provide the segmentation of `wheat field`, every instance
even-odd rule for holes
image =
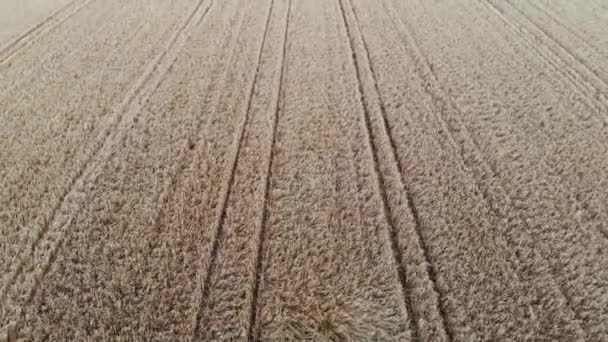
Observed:
[[[0,2],[0,340],[13,341],[533,341],[608,341],[608,4],[601,0],[179,0],[7,0]]]

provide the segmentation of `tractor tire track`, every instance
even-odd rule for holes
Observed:
[[[366,66],[373,82],[374,97],[378,104],[382,125],[381,131],[374,134],[371,123],[368,96],[363,89],[360,73],[355,50],[353,48],[353,54],[360,84],[361,98],[362,104],[367,107],[365,111],[367,119],[370,138],[370,143],[381,146],[383,144],[375,141],[387,141],[383,143],[390,148],[390,166],[382,166],[378,168],[382,188],[385,193],[383,197],[388,207],[387,217],[396,217],[397,208],[399,204],[389,201],[390,196],[386,196],[387,190],[394,181],[384,180],[391,177],[398,178],[399,186],[393,192],[405,194],[407,207],[414,221],[415,248],[421,251],[424,262],[428,268],[422,272],[430,282],[430,287],[432,292],[429,306],[434,307],[439,317],[434,317],[439,323],[436,331],[426,332],[417,327],[418,335],[424,340],[443,340],[452,341],[454,335],[449,325],[445,309],[442,304],[442,299],[446,296],[438,289],[436,273],[427,245],[421,232],[422,226],[411,192],[403,178],[404,173],[398,160],[395,142],[388,124],[385,106],[381,98],[375,69],[372,64],[368,46],[360,27],[357,11],[349,0],[357,31],[364,51]],[[396,224],[392,224],[393,230],[392,234],[393,246],[401,250]],[[409,278],[404,275],[403,284],[408,296],[412,296],[413,288],[412,281],[404,281]],[[418,321],[420,314],[412,307],[412,320]],[[384,175],[381,170],[385,170],[394,168],[392,175]],[[399,264],[407,262],[402,255],[398,255],[397,261]],[[355,44],[350,31],[348,30],[352,48]],[[375,147],[376,162],[380,163],[376,155],[381,148]],[[403,273],[407,273],[407,265]],[[376,137],[379,132],[381,138]],[[413,275],[413,271],[408,272]]]
[[[84,162],[72,179],[56,203],[52,208],[48,216],[43,217],[44,222],[39,230],[35,232],[35,238],[31,241],[27,243],[28,247],[23,253],[28,252],[28,255],[16,257],[17,263],[17,267],[15,271],[11,272],[8,282],[4,284],[0,290],[0,300],[5,298],[7,288],[13,285],[16,279],[21,273],[28,257],[35,253],[36,248],[45,236],[65,203],[71,193],[78,192],[77,185],[81,178],[86,178],[85,173],[88,172],[89,174],[99,166],[104,164],[106,160],[110,158],[108,154],[107,159],[95,160],[99,152],[103,149],[106,144],[109,148],[117,143],[112,143],[113,139],[120,139],[125,133],[124,129],[117,133],[113,131],[120,123],[121,117],[129,105],[129,103],[136,95],[145,83],[140,79],[136,86],[129,89],[127,98],[123,99],[120,106],[113,111],[114,116],[110,119],[110,123],[103,127],[101,131],[93,142],[92,146],[85,156]],[[130,41],[137,39],[136,35],[134,35],[127,40]],[[150,69],[144,74],[150,76]]]
[[[47,18],[27,31],[23,34],[0,50],[0,65],[7,63],[18,53],[25,48],[31,45],[52,31],[64,22],[82,10],[94,0],[86,0],[78,5],[74,5],[83,0],[74,0],[64,6]],[[77,7],[71,11],[67,12],[69,8],[75,6]]]
[[[248,326],[247,341],[251,342],[258,341],[261,334],[257,318],[260,313],[260,308],[258,307],[259,295],[262,290],[263,278],[262,280],[264,270],[263,267],[264,245],[266,238],[266,228],[269,224],[268,218],[269,214],[270,191],[272,175],[272,166],[276,151],[277,141],[277,128],[279,124],[282,102],[284,98],[283,85],[286,65],[285,60],[287,53],[287,41],[289,29],[289,21],[291,13],[291,0],[288,0],[285,22],[285,27],[283,39],[283,44],[281,62],[277,92],[278,94],[275,106],[272,128],[272,139],[268,161],[264,190],[264,201],[262,217],[256,244],[255,267],[253,282],[251,286],[253,295],[250,306],[250,316]]]
[[[434,103],[439,109],[435,115],[448,137],[454,151],[458,151],[460,155],[461,166],[463,171],[473,175],[477,187],[494,214],[500,217],[510,216],[517,212],[514,208],[513,201],[507,193],[495,170],[481,151],[478,144],[460,118],[463,110],[453,102],[438,85],[439,81],[428,60],[421,51],[415,38],[406,24],[399,18],[402,25],[407,31],[407,37],[403,42],[404,46],[411,46],[413,50],[413,58],[423,66],[417,70],[422,70],[420,77],[428,82],[425,85],[425,90],[433,99]],[[455,110],[459,117],[455,118],[457,128],[453,127],[446,118],[441,117],[451,109]],[[566,294],[561,286],[557,286],[559,293],[567,304],[572,314],[575,314],[572,303],[572,299]],[[518,225],[524,227],[525,231],[532,231],[519,212],[513,218]],[[474,161],[469,163],[464,150],[471,149],[469,156]],[[391,18],[390,20],[395,31],[399,33],[395,21]],[[553,280],[551,282],[556,284],[555,275],[556,270],[553,270],[551,276]],[[507,236],[508,241],[515,246],[517,243]],[[504,205],[513,210],[504,210]],[[542,261],[544,256],[537,255]],[[392,13],[388,8],[386,13]],[[527,240],[533,240],[529,236]]]
[[[481,174],[476,177],[479,179],[486,179],[488,171],[493,179],[498,179],[497,173],[491,164],[487,162],[486,158],[479,148],[479,144],[475,141],[469,131],[461,120],[458,119],[457,125],[463,128],[451,128],[449,122],[439,118],[447,124],[443,127],[446,132],[452,132],[458,135],[458,132],[464,132],[465,136],[465,139],[469,140],[475,150],[473,158],[475,158],[484,165],[485,169]],[[506,201],[511,207],[513,202],[511,198],[509,198],[504,189],[504,185],[500,184],[498,192],[492,192],[482,186],[481,189],[485,197],[489,198],[491,193],[500,194],[500,196],[505,198],[505,200],[499,200],[498,203],[502,203]],[[517,33],[521,34],[503,13],[493,7],[488,0],[481,0],[493,10]],[[534,44],[524,36],[523,37],[533,50],[537,51],[539,56],[545,61],[554,67],[554,70],[560,72],[561,68],[556,64],[554,64],[535,48]],[[448,103],[444,104],[441,100],[436,100],[436,103],[440,103],[443,106],[447,105],[448,107],[456,109],[458,112],[460,117],[462,117],[462,110],[452,101],[448,99]],[[439,82],[437,77],[430,66],[429,60],[423,57],[433,81],[437,84]],[[608,240],[608,231],[604,230],[600,226],[596,226],[596,230]],[[416,39],[414,37],[410,37],[413,42],[414,48],[418,50],[417,54],[423,56],[417,47]],[[583,96],[585,96],[585,91],[578,88],[575,81],[571,81],[575,83],[571,83],[575,88],[580,90],[579,93]],[[465,161],[464,154],[464,145],[459,149],[454,145],[456,149],[461,151],[461,155],[463,155],[463,161]],[[490,202],[491,206],[497,210],[498,210],[499,204]],[[451,141],[455,142],[454,135],[450,133]],[[593,202],[598,208],[602,208],[601,204]],[[583,207],[580,201],[576,200],[577,205]],[[439,98],[447,98],[444,93]],[[464,169],[471,170],[462,163]],[[548,137],[545,131],[541,133]],[[402,25],[406,27],[405,23],[401,21]],[[601,109],[596,109],[600,112],[604,111]],[[555,148],[555,143],[550,146]],[[569,78],[567,76],[562,73],[565,78]],[[445,112],[445,109],[440,112]]]
[[[602,341],[608,330],[607,212],[605,212],[608,139],[608,81],[603,62],[586,46],[598,39],[597,51],[603,49],[601,10],[594,4],[570,14],[577,5],[469,0],[464,3],[387,0],[375,3],[364,0],[302,1],[193,0],[146,5],[145,1],[66,0],[32,10],[11,0],[29,19],[24,26],[1,14],[0,21],[12,24],[8,37],[18,37],[0,49],[1,110],[0,151],[0,244],[0,340],[109,339],[206,340],[389,340],[422,341],[543,340]]]
[[[523,28],[512,21],[507,16],[501,9],[490,2],[486,0],[481,0],[481,3],[485,5],[512,30],[515,34],[520,36],[537,54],[540,58],[553,68],[554,71],[561,74],[563,78],[567,81],[577,93],[590,102],[587,105],[594,111],[599,113],[600,109],[587,94],[591,92],[591,89],[586,85],[580,82],[572,72],[571,67],[566,65],[561,68],[560,64],[563,60],[556,61],[554,58],[558,58],[558,56],[551,54],[550,56],[545,53],[535,44],[533,39],[527,34],[522,32]]]
[[[44,30],[43,26],[52,20],[61,15],[68,10],[68,9],[81,0],[72,0],[64,5],[49,16],[44,19],[31,27],[10,42],[6,44],[0,48],[0,60],[11,54],[11,51],[19,50],[19,47],[15,48],[16,45],[28,38],[32,35],[38,34],[38,32]]]
[[[560,53],[570,57],[578,63],[583,69],[587,75],[579,75],[582,79],[590,83],[593,88],[598,92],[603,92],[594,85],[594,82],[601,84],[604,88],[608,87],[608,81],[602,77],[599,73],[573,50],[566,46],[551,33],[547,30],[541,27],[524,12],[510,1],[507,1],[508,5],[518,13],[538,31],[540,35],[557,47],[558,52],[552,52],[559,58]],[[578,36],[578,35],[567,27],[553,16],[549,14],[546,10],[540,9],[538,5],[533,2],[529,2],[532,6],[547,14],[549,17],[553,18],[555,22],[559,24],[574,35],[586,43],[586,41]],[[607,99],[603,98],[601,100],[605,103]],[[575,68],[573,72],[578,72]],[[491,0],[485,0],[490,3]],[[597,48],[591,45],[589,45],[593,48]]]
[[[599,48],[591,43],[586,39],[578,32],[572,28],[568,25],[562,20],[556,14],[550,10],[543,4],[539,2],[530,1],[529,4],[540,12],[542,13],[563,28],[582,42],[589,48],[599,55],[603,55]],[[516,7],[513,3],[511,7]],[[602,78],[598,75],[599,79],[604,79]]]
[[[393,256],[392,264],[393,262],[400,283],[401,293],[406,310],[414,340],[420,340],[420,330],[417,317],[407,284],[406,271],[402,265],[403,255],[398,241],[397,232],[393,221],[383,176],[379,164],[378,151],[373,134],[368,105],[364,98],[365,96],[361,79],[359,62],[354,47],[353,37],[350,26],[347,20],[346,15],[342,1],[338,0],[343,22],[347,33],[352,59],[354,65],[358,86],[359,95],[361,96],[360,101],[363,108],[367,144],[371,150],[373,158],[373,167],[377,184],[377,190],[381,195],[385,219],[387,220],[389,229],[387,233]]]
[[[132,281],[144,284],[164,273],[172,279],[181,279],[178,285],[155,288],[153,293],[142,294],[135,289],[130,289],[130,298],[136,298],[137,305],[131,301],[130,308],[136,307],[143,314],[160,314],[165,318],[172,318],[180,328],[178,334],[183,337],[191,335],[191,327],[188,321],[196,312],[196,308],[185,301],[178,302],[180,319],[165,312],[158,301],[165,301],[175,293],[175,287],[179,286],[186,298],[193,290],[197,277],[191,272],[197,269],[194,260],[199,253],[192,253],[196,238],[188,237],[188,242],[178,241],[193,232],[187,229],[201,230],[199,226],[186,227],[182,219],[175,220],[174,205],[188,190],[180,191],[182,185],[196,177],[190,173],[195,165],[194,159],[187,176],[182,177],[189,157],[207,153],[210,147],[201,142],[213,129],[211,122],[224,119],[227,113],[218,108],[224,99],[223,92],[241,88],[230,83],[229,72],[236,61],[250,61],[237,52],[237,48],[242,47],[244,19],[247,9],[242,7],[242,2],[232,1],[227,6],[225,1],[210,15],[202,35],[193,36],[204,29],[191,30],[188,47],[184,49],[170,76],[144,108],[136,128],[131,127],[130,140],[123,144],[122,154],[107,163],[100,181],[93,184],[96,189],[87,195],[91,197],[83,214],[78,216],[79,223],[74,232],[70,231],[69,238],[76,237],[74,244],[86,243],[87,239],[83,234],[96,236],[100,244],[121,245],[121,249],[136,255],[138,260],[130,265],[125,265],[111,254],[106,256],[116,268],[116,272],[123,267],[149,270],[148,275],[140,273],[131,274]],[[137,211],[130,224],[105,233],[104,225],[86,215],[97,210],[96,198],[106,197],[105,201],[113,202],[121,199],[114,194],[105,196],[114,186],[116,178],[112,174],[117,169],[111,165],[122,165],[120,173],[134,174],[120,186],[136,192],[132,194],[153,197],[145,207],[149,207],[151,215],[147,215],[148,210],[137,205],[132,209]],[[27,306],[28,312],[36,311],[41,302],[57,299],[54,294],[63,287],[61,280],[66,268],[76,267],[72,261],[74,253],[61,251],[61,260],[66,266],[54,268],[43,292],[37,294],[34,302]],[[193,92],[182,96],[166,90],[182,87],[190,80],[192,87],[199,82],[190,79],[190,72],[183,67],[188,64],[195,67],[201,66],[211,71],[202,96],[196,96],[202,89],[194,88]],[[147,330],[151,334],[168,334],[167,325],[159,325],[157,321],[136,320],[122,323],[103,318],[102,323],[113,329],[140,327]],[[156,182],[142,179],[146,177],[147,171],[134,166],[146,161],[146,154],[155,158],[167,158],[167,167],[156,163]],[[192,254],[191,266],[184,266],[167,254],[167,244],[172,251],[187,250]],[[191,107],[186,118],[165,117],[163,112],[183,109],[183,105]],[[168,138],[175,141],[170,144],[178,146],[165,149],[160,142],[154,140],[153,135],[158,135],[158,139]],[[209,41],[202,59],[192,52],[202,51],[199,44]],[[150,188],[149,195],[140,193],[137,184]],[[71,313],[56,307],[51,313],[63,315]],[[218,29],[226,33],[216,39],[212,32]],[[258,42],[252,42],[250,55],[254,55]],[[177,128],[180,139],[171,133],[171,128]],[[178,229],[166,229],[168,225],[179,225]],[[85,309],[71,311],[72,317]],[[124,310],[118,310],[115,315],[125,315]],[[103,280],[112,282],[116,279],[111,276]],[[235,117],[227,123],[240,121]],[[188,127],[185,133],[179,126]],[[149,143],[151,150],[143,150]],[[96,263],[93,259],[84,262]],[[206,127],[202,134],[200,127]],[[256,17],[249,14],[248,19]],[[158,181],[164,179],[164,185]]]
[[[538,55],[542,59],[552,66],[554,71],[562,75],[583,98],[587,98],[590,102],[590,106],[597,98],[590,97],[586,94],[595,92],[596,96],[603,96],[600,89],[594,88],[594,90],[582,89],[580,83],[575,79],[564,73],[563,69],[572,69],[574,73],[577,71],[570,67],[561,67],[552,61],[550,57],[543,55],[530,38],[525,35],[507,16],[506,14],[488,0],[481,0],[486,5],[513,30],[516,34],[519,34]],[[608,102],[605,103],[601,102],[596,106],[592,106],[596,113],[604,113],[608,119]],[[608,240],[608,229],[604,228],[601,226],[595,226],[595,230],[606,239]],[[598,208],[603,208],[602,204],[595,200],[590,201]],[[577,205],[584,208],[584,205],[578,200],[576,200]],[[608,124],[608,121],[602,120],[604,127]],[[542,134],[550,139],[547,133],[543,131]],[[557,144],[554,143],[550,145],[554,149]],[[560,58],[558,54],[553,53],[556,58]],[[604,218],[604,212],[598,213]],[[562,60],[565,66],[569,64]],[[567,183],[563,181],[563,176],[559,176],[562,178],[562,182]],[[605,108],[600,108],[602,106]]]
[[[69,49],[68,53],[58,58],[58,55],[48,54],[40,62],[38,66],[40,69],[30,69],[25,73],[21,73],[21,78],[17,81],[12,83],[6,90],[2,90],[3,95],[7,95],[6,99],[11,99],[12,105],[4,110],[4,113],[0,113],[0,115],[8,115],[18,109],[24,99],[27,95],[26,91],[19,93],[19,89],[26,89],[37,81],[43,71],[42,67],[46,65],[49,61],[57,59],[58,61],[63,59],[68,60],[76,55],[80,51],[72,46],[65,45],[60,48],[61,53]],[[112,23],[108,22],[97,27],[90,35],[94,36],[106,29]],[[133,34],[129,41],[129,42],[137,36],[143,28],[145,24],[141,24]],[[52,69],[56,64],[52,64],[48,69]],[[15,95],[15,90],[17,91]]]
[[[198,120],[191,135],[184,144],[183,153],[177,158],[178,160],[164,186],[163,189],[153,201],[158,204],[156,214],[153,219],[154,232],[158,237],[160,234],[160,223],[164,213],[162,204],[167,202],[169,198],[173,197],[177,188],[174,186],[183,178],[182,176],[188,164],[194,164],[193,157],[201,148],[203,139],[200,133],[208,131],[210,127],[209,121]],[[231,52],[229,56],[234,55],[235,45],[236,38],[230,39],[232,46],[228,48]],[[206,15],[199,17],[194,26],[198,28],[204,20]],[[226,72],[224,72],[218,83],[222,84],[226,87]],[[154,250],[161,242],[158,238],[153,243],[151,249]],[[161,81],[155,85],[151,93],[155,93],[161,85]],[[216,112],[219,105],[217,97],[214,102],[213,108]],[[211,85],[206,91],[211,94]],[[242,19],[238,24],[242,26]]]
[[[25,269],[25,266],[34,254],[39,245],[50,230],[62,231],[68,227],[76,214],[85,203],[80,202],[73,205],[72,202],[78,202],[79,195],[91,177],[96,178],[96,170],[119,151],[112,148],[129,133],[127,129],[117,129],[118,125],[128,126],[139,114],[143,106],[156,88],[162,81],[176,59],[181,45],[176,48],[176,44],[179,38],[182,45],[187,39],[184,35],[191,27],[195,16],[206,16],[213,4],[213,0],[209,0],[209,5],[203,10],[203,4],[206,0],[200,0],[188,17],[171,37],[163,49],[148,66],[145,71],[127,93],[127,95],[115,110],[110,123],[107,128],[103,129],[81,167],[58,202],[54,207],[49,217],[34,241],[33,245],[29,250],[30,257],[26,256],[21,257],[16,271],[10,276],[9,281],[2,291],[1,302],[5,302],[10,288],[12,287]],[[63,241],[59,239],[55,244],[49,248],[50,252],[41,275],[35,279],[42,279],[52,263]],[[36,290],[36,285],[29,291],[28,298],[32,297]],[[40,281],[36,280],[36,284]]]
[[[318,1],[314,2],[293,2],[289,25],[285,78],[283,89],[285,106],[281,108],[276,150],[273,160],[268,217],[262,254],[263,262],[258,309],[256,335],[252,340],[351,339],[408,340],[412,333],[397,273],[392,261],[393,256],[380,193],[376,187],[378,181],[374,175],[373,155],[369,146],[355,71],[339,3]]]
[[[513,201],[507,194],[497,175],[497,172],[480,150],[479,145],[475,140],[460,118],[456,118],[456,128],[451,125],[449,119],[437,116],[440,121],[445,132],[448,132],[449,138],[455,151],[460,151],[463,170],[476,175],[478,185],[485,198],[488,200],[490,205],[497,214],[500,211],[498,203],[513,203]],[[430,82],[426,84],[427,91],[433,98],[438,107],[441,108],[440,113],[446,113],[449,108],[455,109],[461,118],[463,110],[453,102],[438,85],[439,81],[428,60],[420,50],[415,39],[410,32],[408,35],[412,45],[416,55],[415,59],[423,62],[428,78],[422,75],[420,76],[424,79],[430,79]],[[473,149],[471,157],[476,161],[474,162],[483,166],[481,171],[466,165],[466,158],[464,154],[466,144],[469,144]],[[485,179],[489,177],[499,182],[497,191],[492,191],[480,183],[480,179]],[[496,203],[489,198],[491,193],[498,194],[504,198]],[[399,32],[393,19],[390,19],[397,33]],[[605,236],[608,233],[598,228],[598,232]],[[458,132],[463,132],[463,140],[455,138],[461,134]],[[403,27],[408,27],[401,19],[400,21]],[[404,40],[404,46],[408,45]],[[436,91],[438,95],[434,95]]]
[[[207,132],[210,128],[210,123],[200,119],[197,123],[192,134],[184,144],[183,154],[178,159],[177,165],[175,165],[171,176],[168,180],[162,191],[155,200],[158,205],[157,215],[153,219],[156,237],[160,235],[160,223],[164,215],[162,204],[167,202],[169,198],[173,197],[177,189],[176,185],[183,177],[184,172],[188,163],[192,167],[194,155],[199,152],[204,144],[201,136],[201,132]],[[227,49],[231,52],[227,56],[233,56],[236,48],[236,37],[232,37],[230,40],[232,46]],[[225,71],[217,83],[227,86],[226,78],[227,74]],[[152,251],[161,243],[161,239],[155,239],[152,246]],[[218,111],[219,101],[216,97],[213,107],[214,111]],[[195,26],[200,26],[205,17],[203,16],[198,19]],[[159,83],[155,87],[154,92],[162,85]],[[206,91],[211,94],[211,85]],[[238,27],[240,28],[242,24],[242,17]]]
[[[529,232],[533,231],[527,220],[522,217],[523,213],[516,206],[514,201],[507,193],[503,183],[496,173],[485,175],[482,172],[481,176],[477,176],[478,185],[485,195],[486,199],[495,213],[501,217],[506,217],[517,225],[524,228],[521,232],[523,234],[520,238],[515,235],[509,238],[509,242],[517,246],[517,240],[523,239],[529,241],[535,241]],[[583,333],[582,323],[585,319],[578,306],[580,301],[576,292],[572,293],[572,288],[564,284],[562,278],[560,268],[551,264],[548,259],[550,256],[545,255],[536,249],[529,251],[522,251],[525,253],[545,264],[550,267],[546,270],[548,278],[544,280],[549,283],[553,283],[568,307],[568,315],[573,316],[573,323],[578,322],[576,324],[579,336],[583,336],[587,332]],[[470,132],[465,128],[463,129],[456,129],[454,133],[459,134],[461,131],[470,136]],[[588,228],[596,230],[602,235],[606,236],[601,230],[601,226],[597,226]],[[452,106],[462,117],[462,110],[454,104]],[[580,203],[578,198],[572,198],[578,205],[584,208],[585,206]],[[504,233],[508,236],[513,235],[507,229]],[[482,155],[478,146],[476,155]],[[518,254],[522,263],[525,264],[525,259],[521,259],[521,254]],[[481,162],[488,164],[482,157]],[[471,167],[476,170],[475,164]],[[541,276],[541,273],[536,276]],[[475,162],[479,164],[480,161]]]
[[[499,184],[497,189],[491,190],[495,185],[493,179],[489,174],[495,174],[488,164],[483,158],[479,159],[479,149],[475,150],[477,145],[473,144],[469,141],[467,145],[467,135],[468,131],[464,128],[455,128],[438,115],[437,119],[444,129],[438,132],[448,133],[447,137],[451,142],[451,146],[454,152],[460,153],[461,157],[458,161],[461,166],[462,171],[477,176],[473,178],[479,193],[483,194],[484,199],[489,205],[489,207],[495,215],[504,216],[504,211],[500,211],[500,206],[497,206],[497,202],[491,199],[489,194],[493,191],[506,195]],[[428,76],[432,78],[424,77],[424,79],[430,81],[424,84],[426,90],[433,98],[434,105],[441,109],[439,113],[445,113],[448,109],[448,103],[445,101],[452,102],[449,100],[442,100],[447,97],[444,95],[436,96],[432,86],[434,82],[432,76]],[[467,160],[465,150],[471,150],[471,144],[473,147],[473,155],[468,157],[476,159],[476,165],[482,165],[481,172],[477,166],[472,166],[476,172],[472,172],[472,169],[468,166],[469,162],[464,163]],[[457,139],[461,142],[456,144],[456,137],[453,136],[454,132],[458,133],[464,132],[465,136]],[[434,74],[432,69],[426,62],[427,68],[422,67],[422,71],[426,69],[428,74]],[[418,53],[412,57],[420,63],[424,56],[420,57]],[[511,244],[518,245],[507,234],[506,238]],[[394,20],[393,27],[396,32],[400,32],[395,26]],[[520,220],[516,219],[520,226],[524,223]],[[387,12],[394,13],[394,11],[386,10]],[[504,201],[504,196],[499,196]],[[420,73],[421,68],[417,68]],[[472,139],[469,133],[468,137]]]
[[[589,105],[597,115],[602,118],[605,125],[608,121],[608,101],[602,91],[593,82],[599,83],[606,88],[607,86],[606,82],[579,57],[552,37],[550,34],[538,26],[518,9],[509,2],[507,2],[509,7],[516,11],[528,21],[533,28],[539,32],[538,35],[532,33],[520,22],[515,22],[507,14],[504,10],[489,0],[480,0],[511,28],[514,32],[522,37],[534,51],[566,79],[579,94],[583,98],[587,99]],[[587,76],[580,72],[564,59],[564,55],[570,57],[574,62],[582,67]],[[551,48],[547,41],[551,42],[555,47],[563,53],[561,55]],[[536,43],[540,42],[549,52],[542,52],[541,47]]]
[[[262,54],[266,41],[274,0],[271,0],[266,21],[263,35],[258,54],[258,57],[252,83],[251,83],[244,116],[241,122],[238,126],[238,132],[231,149],[233,152],[229,169],[229,176],[221,177],[227,181],[222,187],[221,210],[217,220],[211,228],[214,232],[210,260],[202,285],[202,293],[198,307],[193,335],[193,339],[199,337],[200,332],[199,328],[203,322],[203,311],[209,294],[210,280],[215,270],[215,262],[217,258],[219,242],[222,238],[223,228],[226,217],[227,208],[235,178],[235,173],[247,128],[249,123],[251,106],[255,88],[260,70]]]

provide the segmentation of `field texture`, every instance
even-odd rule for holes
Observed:
[[[608,3],[600,0],[185,0],[3,0],[0,7],[0,340],[58,340],[439,341],[608,341]]]

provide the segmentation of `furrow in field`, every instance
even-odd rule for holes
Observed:
[[[40,39],[87,6],[92,0],[73,0],[68,3],[39,23],[29,29],[12,41],[0,49],[0,65],[8,62],[23,49],[31,45]],[[2,6],[7,6],[7,4],[3,4]],[[14,15],[18,15],[18,13],[14,13]]]
[[[200,257],[203,248],[211,242],[210,220],[216,211],[221,193],[220,184],[212,175],[222,174],[229,167],[227,157],[236,136],[236,126],[240,122],[246,85],[251,83],[253,73],[241,74],[255,57],[259,46],[265,17],[258,17],[253,3],[246,6],[240,1],[220,2],[201,26],[190,30],[190,38],[169,73],[152,97],[141,110],[142,114],[130,126],[131,133],[120,143],[120,154],[113,154],[96,177],[89,182],[85,205],[66,234],[64,248],[57,253],[57,259],[24,310],[30,318],[22,330],[31,336],[67,336],[78,339],[83,334],[105,333],[106,338],[120,337],[138,339],[144,336],[160,338],[187,338],[192,331],[198,305],[191,298],[197,290],[203,267]],[[57,317],[73,317],[65,321],[81,321],[84,326],[52,325]],[[75,318],[87,315],[86,323]],[[66,290],[71,294],[67,297],[62,295]],[[77,307],[71,303],[85,303]]]
[[[200,16],[206,14],[200,1],[190,13],[182,27],[175,31],[161,51],[147,67],[137,81],[126,92],[126,96],[114,111],[101,128],[101,132],[95,140],[91,142],[90,149],[61,196],[57,200],[55,206],[50,211],[49,216],[43,218],[40,228],[34,231],[34,237],[28,229],[16,229],[16,242],[25,243],[29,248],[14,256],[7,265],[12,272],[8,276],[7,281],[3,286],[2,300],[5,301],[7,296],[16,287],[20,293],[34,293],[36,285],[23,286],[23,281],[30,281],[38,264],[32,262],[42,255],[47,257],[49,263],[53,261],[55,253],[63,243],[63,239],[55,237],[60,236],[84,204],[81,200],[82,193],[86,191],[86,183],[117,150],[119,142],[125,140],[126,129],[137,117],[142,106],[166,74],[177,55],[177,51],[173,50],[175,44],[178,39],[183,40],[182,33],[184,28],[189,25],[195,15]],[[45,237],[50,231],[57,236],[49,239]],[[178,19],[180,12],[174,12],[177,16],[171,19]],[[41,251],[37,250],[40,244],[44,245]],[[11,244],[5,249],[11,252]],[[134,11],[133,7],[124,9]]]
[[[255,296],[254,283],[256,276],[256,254],[263,217],[264,193],[273,134],[275,108],[278,98],[282,57],[281,50],[288,5],[284,2],[268,1],[269,7],[257,5],[256,14],[261,18],[267,18],[265,30],[256,32],[263,38],[260,48],[257,68],[250,68],[256,72],[247,106],[240,108],[249,119],[244,128],[241,147],[238,156],[238,163],[234,163],[234,178],[226,199],[225,215],[222,222],[217,222],[222,234],[216,233],[211,255],[217,255],[211,260],[215,264],[205,275],[199,309],[194,334],[194,340],[246,339],[248,335],[252,307]],[[204,255],[205,259],[210,259],[209,255]],[[211,229],[218,229],[217,225]]]
[[[352,10],[352,19],[357,30],[357,40],[349,33],[351,45],[358,52],[353,51],[355,62],[359,57],[367,67],[362,67],[356,62],[357,72],[365,76],[359,76],[360,90],[366,111],[369,130],[380,167],[381,188],[388,194],[383,196],[388,207],[387,216],[391,218],[393,225],[391,234],[394,246],[397,264],[403,269],[402,284],[404,288],[404,295],[409,297],[408,301],[415,326],[422,340],[440,341],[454,339],[446,317],[444,305],[441,301],[444,296],[438,288],[436,277],[436,271],[425,240],[421,232],[422,226],[413,198],[402,177],[403,171],[398,161],[397,149],[387,119],[386,109],[381,97],[375,70],[372,64],[368,45],[361,31],[357,12],[349,0],[349,14]]]
[[[276,136],[267,206],[268,214],[262,257],[258,302],[259,309],[254,328],[253,340],[318,339],[365,339],[402,340],[411,338],[407,313],[391,248],[388,223],[384,215],[381,195],[377,192],[372,152],[368,142],[356,75],[338,2],[293,2],[287,37],[285,79]]]
[[[457,117],[477,144],[487,163],[495,170],[495,179],[480,178],[497,210],[510,222],[524,222],[520,229],[505,229],[505,233],[527,250],[527,254],[540,262],[523,262],[546,272],[545,281],[555,280],[589,340],[601,335],[604,312],[606,273],[600,265],[605,263],[604,247],[606,242],[601,233],[605,220],[601,205],[604,195],[602,186],[605,160],[597,157],[607,146],[599,125],[586,124],[570,113],[589,111],[583,101],[570,91],[570,85],[551,69],[518,35],[514,35],[486,6],[472,2],[465,4],[455,4],[442,8],[426,3],[401,5],[400,14],[420,38],[418,42],[428,58],[438,79],[453,99],[456,107],[462,108]],[[472,158],[469,163],[472,169],[484,169]],[[448,27],[445,20],[461,24]],[[425,21],[418,20],[413,15],[425,16]],[[474,29],[468,22],[477,22]]]
[[[405,40],[389,16],[397,11],[354,1],[363,35],[369,46],[371,62],[377,72],[380,95],[385,105],[389,130],[393,135],[405,183],[413,200],[421,226],[421,234],[436,268],[436,284],[440,292],[445,294],[442,304],[454,339],[468,339],[476,337],[481,339],[516,338],[530,334],[541,336],[580,336],[580,332],[559,289],[543,268],[524,264],[531,250],[513,237],[506,229],[518,229],[516,224],[497,214],[485,197],[477,178],[480,174],[470,172],[468,159],[476,156],[474,144],[458,123],[457,114],[432,78],[433,66],[426,67],[424,61],[427,57],[419,53],[410,38]],[[456,136],[455,128],[464,131]]]

